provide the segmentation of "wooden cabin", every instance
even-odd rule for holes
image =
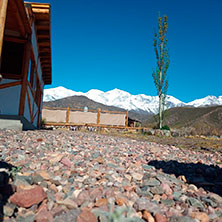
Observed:
[[[51,84],[52,79],[51,56],[51,13],[50,4],[24,2],[23,0],[0,0],[0,128],[13,128],[13,126],[22,126],[22,129],[32,129],[40,127],[41,121],[41,115],[44,85]]]

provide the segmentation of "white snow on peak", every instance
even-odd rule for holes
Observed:
[[[188,103],[187,105],[193,106],[195,107],[206,106],[221,105],[222,105],[222,96],[217,96],[219,97],[213,96],[209,96],[199,99],[197,99],[193,101]]]
[[[114,106],[128,110],[142,111],[152,113],[158,113],[159,101],[158,96],[151,96],[143,94],[133,95],[125,91],[116,88],[112,90],[105,92],[96,89],[92,89],[85,93],[81,92],[78,92],[64,88],[64,87],[60,86],[55,88],[47,89],[44,90],[44,96],[43,100],[46,102],[48,101],[52,101],[63,98],[76,95],[81,95],[85,96],[94,101],[110,106]],[[222,105],[222,96],[217,97],[215,96],[208,96],[204,98],[195,100],[189,103],[185,103],[172,96],[168,95],[167,94],[166,101],[167,108],[182,106],[188,106],[186,105],[197,107],[201,106],[214,105]]]
[[[72,90],[64,88],[65,87],[60,86],[59,87],[48,89],[44,89],[44,92],[43,101],[47,102],[48,101],[52,101],[60,99],[71,96],[77,95],[81,95],[84,93],[80,92],[76,92]]]

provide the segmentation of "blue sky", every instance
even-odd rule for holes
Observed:
[[[153,44],[154,28],[157,28],[158,12],[168,15],[168,43],[170,59],[170,66],[167,73],[169,80],[168,94],[186,102],[209,95],[222,96],[222,13],[222,0],[216,0],[68,0],[64,1],[58,0],[46,0],[52,6],[52,52],[52,85],[46,86],[46,88],[61,86],[77,91],[86,92],[91,89],[98,89],[106,91],[117,88],[127,91],[132,94],[139,94],[156,95],[156,90],[152,77],[152,71],[156,64]],[[38,0],[38,2],[45,2],[45,0]]]

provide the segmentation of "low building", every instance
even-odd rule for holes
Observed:
[[[134,119],[133,119],[129,117],[128,120],[128,126],[131,127],[141,127],[142,126],[142,122],[138,120]]]
[[[1,0],[0,3],[0,128],[11,128],[34,129],[40,127],[41,121],[41,115],[44,85],[51,84],[52,77],[51,58],[51,9],[49,4],[23,2],[23,0]]]

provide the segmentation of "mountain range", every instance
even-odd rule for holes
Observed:
[[[122,109],[134,111],[140,113],[154,114],[158,113],[158,107],[159,105],[158,96],[151,96],[143,94],[133,95],[123,90],[115,89],[106,92],[100,91],[102,90],[93,89],[85,93],[81,92],[77,92],[60,86],[55,88],[47,89],[44,90],[44,96],[43,101],[46,102],[53,101],[64,98],[72,96],[84,96],[94,101],[108,106],[112,106],[122,108]],[[194,107],[213,106],[222,105],[222,96],[217,97],[215,96],[208,96],[204,98],[195,100],[188,103],[185,103],[172,96],[167,95],[166,99],[167,109],[177,107],[183,107],[185,106]]]
[[[170,128],[177,129],[181,129],[185,134],[192,135],[207,135],[205,136],[214,135],[221,136],[222,134],[222,106],[216,106],[194,107],[188,107],[184,106],[186,107],[177,107],[169,109],[168,109],[166,113],[165,112],[164,124],[170,126]],[[157,125],[157,118],[154,118],[154,116],[149,117],[143,122],[144,126],[152,128]]]

